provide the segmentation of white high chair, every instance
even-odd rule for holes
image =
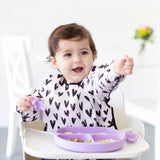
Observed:
[[[104,157],[106,153],[91,153],[93,154],[82,153],[68,152],[64,150],[57,148],[54,144],[54,134],[45,132],[43,131],[44,127],[44,125],[42,121],[38,121],[36,122],[21,122],[20,130],[20,134],[21,136],[23,149],[25,153],[24,160],[39,160],[43,156],[47,156],[47,158],[51,158],[56,159],[56,158],[65,159],[71,159],[69,158],[78,159],[104,159],[109,157]],[[137,157],[140,160],[141,156],[145,154],[148,150],[149,149],[149,145],[143,140],[145,131],[143,122],[139,120],[126,115],[124,109],[124,97],[123,92],[119,89],[118,89],[111,94],[111,99],[110,103],[114,108],[115,118],[117,125],[118,129],[121,130],[128,128],[131,128],[135,130],[140,136],[143,145],[138,148],[130,149],[127,154],[127,145],[125,151],[124,150],[116,153],[114,151],[113,154],[116,156],[110,158],[118,158],[122,159],[133,158]],[[142,144],[141,143],[140,141],[138,145]],[[137,145],[134,146],[137,147]],[[125,157],[122,156],[125,155]],[[37,130],[32,130],[35,129]]]
[[[16,105],[19,97],[29,91],[31,87],[30,75],[29,72],[28,63],[27,52],[32,49],[31,48],[30,38],[27,36],[14,36],[4,35],[1,40],[1,44],[3,52],[5,64],[5,69],[7,78],[8,88],[9,111],[9,115],[8,134],[7,142],[6,155],[11,157],[14,153],[15,149],[16,138],[18,133],[18,117],[16,111]]]

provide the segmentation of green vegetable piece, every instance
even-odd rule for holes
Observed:
[[[91,143],[92,141],[90,138],[88,142]]]
[[[83,140],[79,139],[79,142],[85,142]]]
[[[71,139],[70,140],[70,141],[74,141],[76,139],[73,138]]]

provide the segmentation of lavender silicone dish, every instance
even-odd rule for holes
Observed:
[[[64,127],[60,129],[55,133],[55,142],[57,146],[64,149],[76,152],[93,153],[109,152],[121,149],[123,147],[124,141],[124,134],[117,130],[112,128],[104,127]],[[80,140],[80,142],[77,141]]]

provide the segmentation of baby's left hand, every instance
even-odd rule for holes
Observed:
[[[116,74],[121,75],[127,75],[132,74],[133,66],[134,65],[133,58],[132,58],[127,55],[125,55],[113,63],[113,70]]]

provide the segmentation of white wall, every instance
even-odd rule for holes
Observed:
[[[48,56],[47,41],[48,37],[52,30],[59,25],[74,22],[81,24],[88,28],[92,34],[98,49],[98,58],[96,63],[102,63],[112,58],[116,58],[126,53],[136,58],[136,56],[140,42],[133,39],[135,29],[142,24],[147,24],[154,28],[156,42],[152,45],[148,44],[147,52],[149,59],[158,59],[160,36],[159,37],[160,29],[160,20],[159,22],[160,9],[159,11],[160,1],[156,0],[85,0],[0,0],[0,38],[5,33],[16,35],[29,35],[32,40],[32,53],[33,55],[37,54],[44,57]],[[7,86],[1,49],[0,52],[0,110],[1,108],[0,117],[0,126],[7,126],[8,122],[8,105]],[[45,65],[37,66],[38,60],[35,64],[32,60],[31,63],[33,68],[32,72],[33,80],[33,87],[41,82],[42,77],[46,74],[47,67]],[[136,98],[137,89],[132,91],[132,87],[135,88],[136,84],[129,85],[131,77],[129,77],[122,86],[127,94],[127,99],[133,96]],[[147,92],[143,92],[143,97],[147,96]],[[41,67],[39,72],[36,71]],[[127,89],[128,85],[130,89]]]

